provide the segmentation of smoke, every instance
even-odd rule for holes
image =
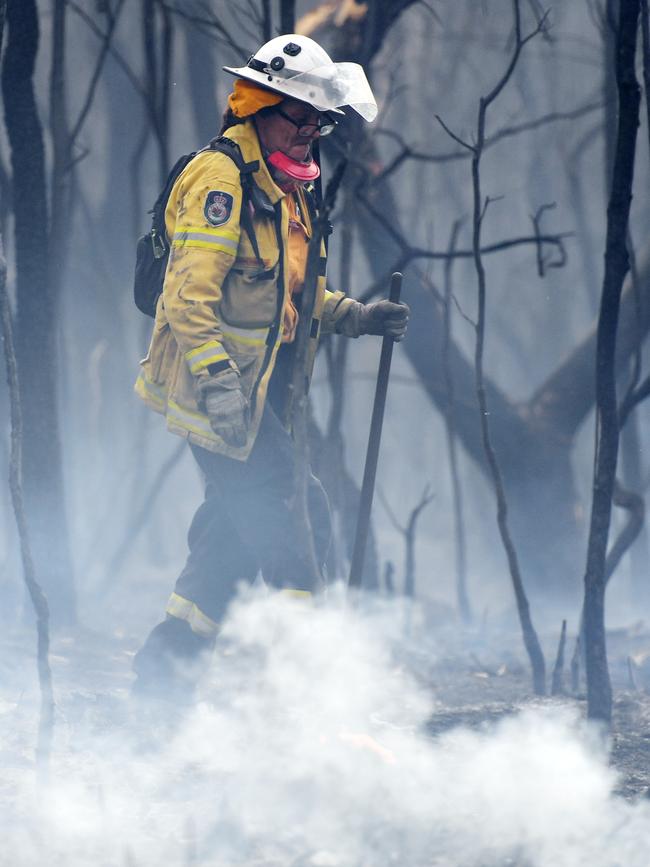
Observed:
[[[426,724],[435,709],[435,695],[413,675],[401,633],[401,614],[393,603],[351,609],[336,592],[318,608],[255,592],[239,599],[232,609],[200,701],[190,708],[143,709],[113,695],[91,694],[62,703],[49,785],[38,785],[31,762],[6,761],[0,793],[4,813],[1,865],[151,865],[367,867],[431,867],[500,867],[507,864],[531,867],[647,867],[650,844],[650,804],[630,804],[612,794],[616,781],[599,737],[570,710],[539,705],[482,730],[455,728],[433,738]],[[8,734],[13,714],[3,714],[4,756],[16,748],[17,733]]]

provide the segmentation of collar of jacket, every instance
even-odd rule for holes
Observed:
[[[253,120],[249,119],[242,124],[237,124],[225,130],[223,134],[239,145],[243,157],[246,162],[259,161],[259,168],[253,175],[255,181],[266,194],[274,205],[286,195],[273,180],[263,156],[259,140]]]

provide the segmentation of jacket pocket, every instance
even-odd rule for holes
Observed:
[[[232,268],[223,287],[223,294],[220,304],[220,313],[226,323],[240,327],[256,328],[267,327],[273,324],[278,314],[278,288],[277,283],[280,266],[276,265],[270,269],[262,271],[258,268]]]
[[[148,369],[148,373],[151,380],[158,384],[169,384],[174,361],[178,353],[178,349],[176,341],[167,322],[155,326],[150,345],[149,352],[143,363]]]

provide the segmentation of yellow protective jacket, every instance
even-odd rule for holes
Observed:
[[[240,226],[242,191],[239,172],[233,160],[218,151],[201,151],[181,173],[171,191],[165,215],[170,254],[162,295],[158,300],[153,335],[135,387],[136,393],[154,410],[165,415],[168,429],[211,451],[245,461],[256,438],[282,334],[283,313],[290,300],[288,281],[288,209],[285,193],[273,182],[262,155],[255,127],[251,121],[229,128],[225,134],[239,145],[245,162],[260,161],[253,179],[274,205],[275,219],[254,214],[253,223],[264,268],[261,272],[248,235]],[[247,443],[239,449],[226,444],[211,428],[207,415],[202,410],[199,385],[202,378],[209,377],[208,366],[226,360],[240,372],[242,389],[251,406],[251,419]],[[333,331],[354,302],[341,292],[332,293],[325,289],[324,251],[312,323],[307,377],[311,377],[311,369],[320,331]],[[299,193],[303,215],[310,213],[302,189]]]

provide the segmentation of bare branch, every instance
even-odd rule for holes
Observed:
[[[195,26],[203,32],[216,38],[222,45],[233,48],[243,58],[247,57],[249,53],[237,40],[232,33],[222,24],[222,16],[218,16],[212,12],[208,4],[202,3],[203,16],[189,12],[181,4],[165,3],[164,0],[160,0],[162,6],[168,9],[171,13]]]
[[[109,14],[109,25],[103,39],[101,50],[94,68],[80,112],[69,134],[68,141],[68,148],[72,149],[90,110],[105,61],[110,49],[111,43],[120,14],[124,4],[124,0],[118,0],[115,12]]]
[[[480,223],[482,223],[489,207],[493,203],[497,202],[503,199],[505,197],[501,196],[494,197],[486,196],[483,208],[480,214],[479,219]]]
[[[430,485],[427,483],[424,488],[420,499],[411,512],[407,527],[408,530],[413,530],[416,522],[424,508],[434,500],[435,496],[430,489]]]
[[[624,488],[618,479],[615,482],[612,500],[615,505],[629,512],[629,518],[626,524],[607,553],[605,564],[605,581],[609,582],[625,554],[636,540],[643,526],[645,518],[645,503],[643,498],[640,494]]]
[[[511,78],[521,53],[526,44],[539,34],[544,32],[549,13],[549,11],[545,12],[534,29],[526,36],[522,38],[521,33],[521,21],[519,0],[513,0],[513,9],[515,21],[515,34],[516,42],[514,51],[510,63],[501,78],[494,87],[482,101],[486,110],[498,96]]]
[[[446,260],[452,258],[473,258],[474,250],[433,251],[411,246],[402,234],[389,219],[370,202],[367,197],[358,191],[358,199],[368,211],[381,225],[403,252],[403,256],[401,260],[403,265],[415,259],[421,259]],[[561,253],[561,258],[565,258],[563,239],[574,236],[572,232],[567,232],[551,235],[535,235],[509,239],[482,247],[480,252],[484,255],[498,252],[522,245],[550,244],[559,248]],[[495,198],[487,201],[496,201],[499,199]]]
[[[483,372],[486,311],[486,278],[481,249],[481,226],[484,213],[482,205],[480,165],[485,139],[485,127],[487,110],[501,92],[513,73],[523,46],[539,29],[524,41],[521,37],[521,29],[519,0],[513,0],[514,22],[516,38],[516,47],[509,65],[498,83],[487,96],[479,99],[476,135],[477,142],[472,159],[473,221],[473,255],[478,285],[478,313],[475,348],[475,378],[483,447],[491,475],[497,507],[497,523],[502,543],[506,554],[524,642],[532,668],[534,690],[538,694],[545,694],[545,659],[532,620],[519,564],[517,552],[510,531],[508,519],[508,507],[501,469],[491,439],[489,412]]]
[[[380,489],[379,496],[392,524],[404,538],[405,544],[405,568],[404,591],[406,596],[413,598],[415,594],[415,557],[414,553],[416,526],[420,514],[433,499],[435,495],[431,493],[429,483],[424,489],[419,501],[411,511],[406,526],[400,525],[385,496]]]
[[[442,26],[443,20],[433,6],[425,0],[419,0],[419,5],[426,10],[437,23]]]
[[[428,153],[422,152],[406,144],[402,136],[392,130],[378,129],[375,134],[385,136],[393,139],[403,148],[384,169],[377,175],[373,176],[373,182],[383,180],[392,174],[408,159],[421,162],[438,163],[443,163],[465,159],[471,156],[471,150],[456,151],[437,153]],[[484,150],[505,139],[516,136],[524,132],[533,131],[548,124],[563,121],[574,120],[603,108],[604,102],[597,101],[573,110],[564,112],[552,112],[541,116],[534,120],[501,128],[495,133],[485,138]]]
[[[638,386],[627,393],[619,409],[619,428],[623,427],[627,421],[630,414],[635,407],[650,395],[650,374]]]
[[[259,32],[261,23],[258,15],[251,16],[250,11],[250,3],[248,10],[240,8],[235,2],[229,5],[229,10],[235,22],[237,31],[245,35],[251,42],[254,46],[259,40],[260,34]],[[251,22],[258,25],[258,30],[250,26]]]
[[[112,43],[108,47],[108,51],[127,77],[137,94],[142,98],[144,103],[148,111],[147,96],[146,91],[137,76],[123,56],[117,51]],[[105,35],[92,18],[75,0],[67,0],[68,5],[86,24],[94,35],[104,42],[105,40]]]
[[[436,114],[435,116],[438,121],[448,135],[465,149],[471,153],[475,153],[475,147],[466,142],[451,130],[439,115]]]
[[[541,219],[544,213],[549,210],[555,209],[557,203],[553,202],[552,203],[544,204],[540,206],[534,215],[531,215],[531,219],[536,237],[540,237],[540,227]],[[545,260],[543,254],[543,248],[540,242],[537,246],[537,262],[538,276],[542,279],[545,275]]]

